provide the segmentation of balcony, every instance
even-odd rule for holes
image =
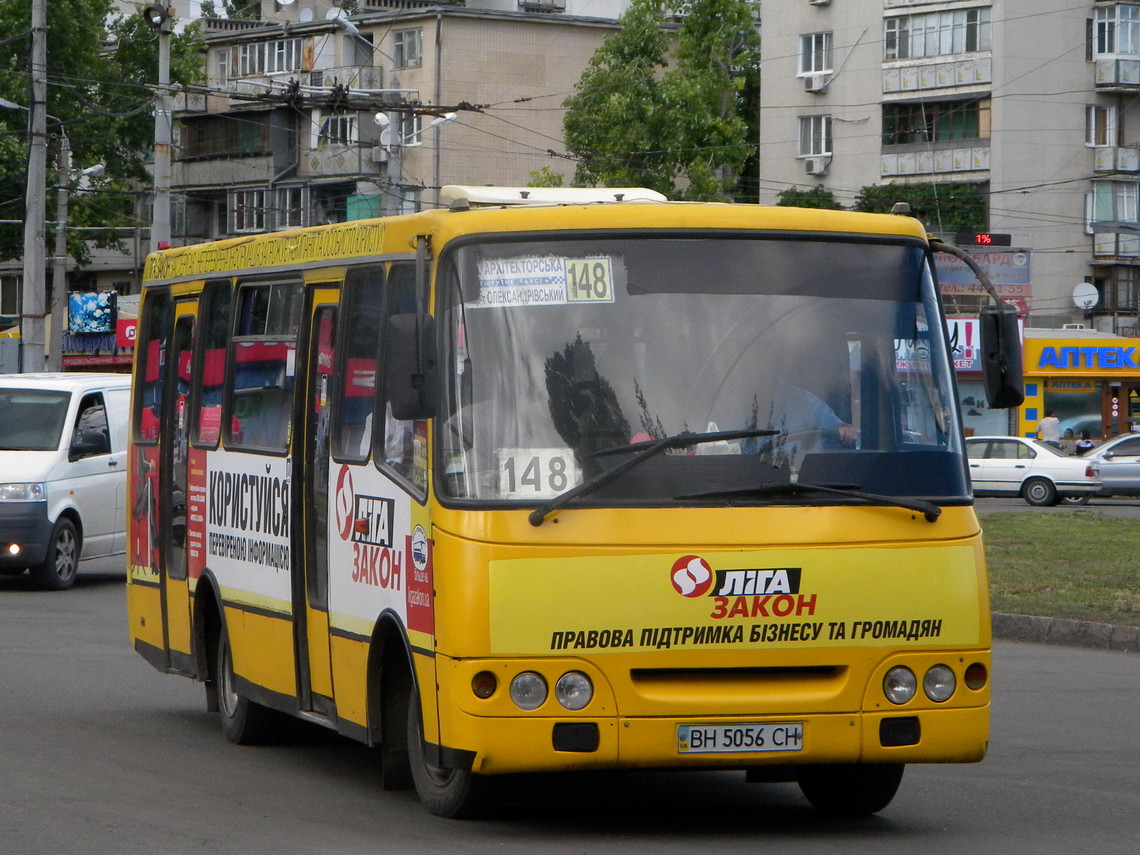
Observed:
[[[1140,234],[1124,232],[1097,231],[1093,237],[1093,256],[1099,259],[1114,258],[1123,258],[1134,259],[1140,257]]]
[[[990,167],[990,151],[988,143],[979,143],[970,144],[964,143],[953,147],[895,152],[885,149],[881,155],[881,176],[885,177],[974,172],[987,171]]]
[[[1140,56],[1116,56],[1096,59],[1094,64],[1095,68],[1095,85],[1099,91],[1134,91],[1140,88]]]
[[[1093,171],[1099,173],[1140,173],[1140,148],[1134,147],[1117,147],[1107,146],[1094,148],[1094,162]]]
[[[992,80],[992,62],[989,54],[968,59],[942,60],[933,57],[919,62],[909,61],[904,65],[893,65],[882,68],[882,91],[884,95],[923,92],[941,89],[991,84]]]

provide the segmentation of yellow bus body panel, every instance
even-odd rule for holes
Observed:
[[[234,672],[249,681],[279,694],[293,696],[297,694],[294,663],[293,624],[286,616],[267,616],[227,605],[224,610],[227,629],[230,638]]]

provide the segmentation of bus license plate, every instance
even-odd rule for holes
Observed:
[[[719,753],[800,751],[803,747],[803,722],[779,722],[775,723],[749,723],[718,725],[678,725],[678,753]]]

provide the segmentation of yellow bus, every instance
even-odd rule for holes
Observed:
[[[745,770],[748,782],[795,781],[816,808],[850,815],[877,812],[892,800],[906,764],[981,761],[988,741],[991,642],[985,558],[969,485],[954,379],[928,237],[912,217],[742,205],[666,202],[644,192],[445,187],[449,209],[246,237],[158,252],[147,258],[133,384],[127,593],[131,644],[156,669],[200,680],[230,742],[269,742],[296,716],[379,748],[382,786],[413,787],[434,814],[470,816],[492,805],[501,776],[522,772],[646,768]],[[1017,396],[1009,307],[995,307],[984,317],[992,404]]]

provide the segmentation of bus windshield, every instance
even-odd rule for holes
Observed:
[[[439,421],[442,494],[458,501],[533,502],[553,498],[622,464],[652,441],[691,432],[693,444],[676,444],[609,480],[580,501],[592,505],[659,505],[677,502],[836,503],[836,488],[939,500],[967,500],[968,493],[947,348],[928,256],[918,242],[816,236],[650,233],[612,237],[481,240],[452,249],[442,260],[440,311],[444,333],[445,408]],[[792,483],[829,487],[827,491],[771,489]]]

